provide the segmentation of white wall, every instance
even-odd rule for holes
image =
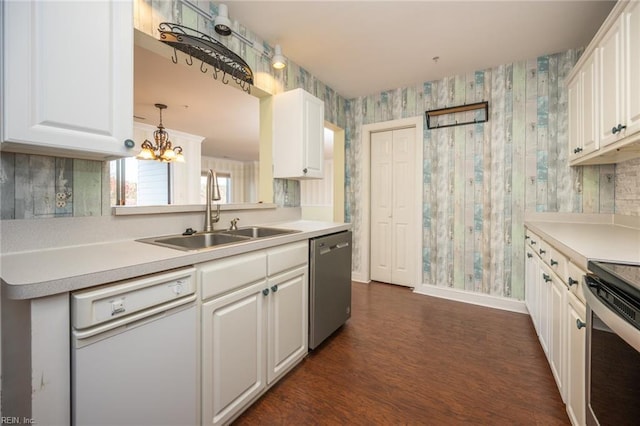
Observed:
[[[300,184],[301,200],[301,209],[302,219],[309,220],[334,221],[333,212],[333,178],[334,174],[333,165],[333,159],[324,159],[324,179],[316,179],[302,180]]]
[[[234,204],[247,203],[253,203],[257,202],[257,194],[259,173],[258,171],[259,165],[257,161],[244,162],[240,161],[203,156],[201,159],[201,171],[211,169],[218,173],[223,173],[231,175],[231,198],[229,202]]]

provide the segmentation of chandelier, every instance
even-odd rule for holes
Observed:
[[[160,115],[160,121],[156,131],[154,131],[154,138],[155,144],[146,139],[142,144],[140,153],[135,158],[143,160],[155,160],[165,162],[184,162],[185,160],[180,146],[172,147],[172,143],[170,142],[168,133],[166,132],[162,123],[162,110],[167,108],[167,105],[157,103],[155,107],[159,109]]]

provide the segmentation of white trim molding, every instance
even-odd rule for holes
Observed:
[[[443,287],[427,284],[415,287],[414,292],[420,294],[446,299],[466,303],[497,309],[530,315],[524,301],[508,298],[461,290],[447,287]]]

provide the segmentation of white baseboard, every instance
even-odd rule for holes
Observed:
[[[421,294],[472,304],[524,314],[529,314],[524,301],[482,294],[473,292],[450,288],[442,287],[426,284],[414,288],[414,292]]]
[[[364,283],[369,283],[371,280],[361,274],[357,272],[353,272],[352,270],[352,274],[351,279],[353,281]]]

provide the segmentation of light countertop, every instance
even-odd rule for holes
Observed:
[[[573,221],[571,217],[556,216],[550,215],[533,217],[525,222],[527,227],[567,256],[577,265],[586,270],[588,260],[601,260],[613,262],[640,264],[640,229],[630,226],[624,226],[614,222],[605,222],[598,220]]]
[[[182,251],[131,240],[126,240],[103,243],[71,246],[42,250],[28,251],[5,254],[0,259],[3,291],[10,299],[29,299],[67,292],[204,262],[220,258],[266,248],[350,229],[351,224],[300,220],[298,221],[264,225],[266,226],[297,230],[301,232],[269,238],[260,239],[198,251]]]

